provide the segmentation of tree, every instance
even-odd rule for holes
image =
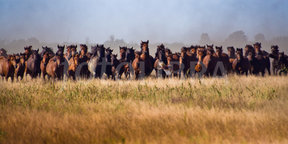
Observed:
[[[255,34],[254,41],[257,42],[265,43],[266,41],[264,34],[260,33],[259,32],[256,36]]]
[[[212,42],[208,34],[209,33],[202,33],[199,43],[203,45],[204,44],[211,44]]]
[[[238,47],[244,47],[248,40],[247,41],[247,37],[243,31],[236,31],[232,33],[231,33],[225,41],[226,44],[228,45],[232,45]]]

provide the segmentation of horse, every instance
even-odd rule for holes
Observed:
[[[21,80],[22,80],[24,76],[26,66],[25,59],[25,55],[24,53],[20,53],[20,55],[16,55],[16,63],[15,76],[16,80],[18,80],[19,75]]]
[[[144,68],[145,76],[149,76],[153,70],[153,65],[155,61],[153,57],[150,55],[149,50],[149,41],[148,39],[145,43],[145,41],[141,41],[140,47],[141,45],[141,51],[140,60],[144,62]]]
[[[232,67],[234,71],[238,74],[242,75],[244,74],[248,75],[249,70],[250,68],[250,64],[247,58],[244,57],[243,53],[243,49],[241,48],[237,48],[236,53],[236,58],[233,62]]]
[[[31,45],[29,46],[24,47],[25,60],[26,62],[32,53],[32,46]]]
[[[58,49],[55,56],[48,61],[46,68],[46,72],[48,76],[49,80],[51,77],[54,81],[56,77],[57,78],[60,80],[63,79],[64,75],[65,74],[66,74],[68,67],[68,63],[65,57],[64,58],[64,53],[65,45],[63,46],[57,45]]]
[[[167,58],[167,66],[170,72],[168,74],[167,72],[169,71],[166,71],[166,75],[170,76],[174,76],[175,77],[180,76],[181,73],[180,68],[181,68],[180,65],[180,59],[181,53],[171,53],[173,54],[169,54]]]
[[[206,51],[205,46],[197,46],[196,57],[197,65],[196,63],[194,70],[195,68],[195,73],[200,73],[202,70],[204,65],[203,64],[203,60],[206,55]]]
[[[157,46],[157,50],[155,54],[155,57],[154,68],[156,72],[156,77],[162,76],[160,77],[165,78],[167,74],[167,58],[165,54],[165,47],[162,43],[161,45]]]
[[[6,57],[8,57],[7,52],[4,48],[1,48],[0,51],[0,56],[8,58]]]
[[[54,53],[52,49],[46,46],[47,47],[42,47],[43,51],[42,49],[41,56],[42,58],[40,66],[41,71],[43,79],[45,80],[45,76],[47,75],[46,68],[47,65],[50,59],[50,58],[54,57],[55,54]]]
[[[105,54],[105,60],[107,63],[105,73],[108,79],[110,78],[111,75],[112,77],[112,67],[111,63],[112,59],[112,54],[113,50],[108,47],[107,49],[106,47]]]
[[[194,62],[198,61],[196,59],[196,52],[193,50],[195,50],[193,46],[189,47],[182,47],[181,51],[181,55],[179,63],[180,63],[181,69],[183,72],[184,76],[186,76],[187,77],[192,75],[191,66],[193,65],[191,65],[192,63],[190,62]]]
[[[126,51],[126,55],[125,62],[128,63],[124,65],[124,70],[126,79],[131,77],[131,71],[130,67],[131,69],[131,63],[132,65],[134,58],[135,60],[135,49],[134,51],[133,47],[129,48],[128,47]]]
[[[214,56],[215,50],[214,52],[213,45],[211,46],[207,46],[206,56],[203,59],[203,63],[206,69],[205,75],[208,76],[213,76],[214,74],[214,70],[215,72],[216,65],[218,61],[218,58]]]
[[[264,76],[265,74],[265,70],[267,66],[267,61],[265,59],[263,51],[261,49],[261,43],[258,43],[258,42],[254,44],[255,56],[254,68],[255,69],[254,74],[258,75],[261,71],[261,75]]]
[[[39,53],[39,49],[37,50],[31,50],[31,54],[26,62],[26,76],[29,75],[30,75],[32,79],[38,77],[41,73],[40,65],[41,61],[41,57]]]
[[[88,63],[88,68],[90,72],[94,78],[101,78],[104,72],[104,70],[102,70],[102,65],[104,64],[105,66],[105,49],[104,45],[100,45],[96,44],[98,45],[94,46],[91,47],[92,55],[89,62]]]
[[[227,48],[228,53],[227,53],[229,61],[228,69],[228,73],[232,73],[233,71],[232,65],[234,61],[236,58],[235,48],[232,46],[228,47]]]
[[[280,52],[279,55],[278,66],[279,64],[279,75],[285,74],[286,76],[288,72],[288,56],[283,53],[285,52]]]
[[[132,48],[123,47],[119,47],[120,51],[120,60],[119,60],[121,64],[121,66],[118,71],[119,71],[118,74],[118,78],[121,79],[123,73],[124,73],[126,78],[130,78],[130,74],[131,72],[130,68],[132,64],[134,59],[135,59],[135,51],[132,46]]]
[[[88,79],[86,78],[89,78],[90,74],[90,73],[88,69],[88,62],[90,58],[88,56],[88,48],[86,44],[80,44],[80,49],[82,50],[78,53],[80,53],[79,58],[79,66],[77,71],[80,71],[80,77]]]
[[[280,70],[280,66],[278,65],[279,63],[279,55],[280,57],[279,52],[278,45],[272,45],[271,48],[271,54],[269,54],[269,57],[273,59],[272,62],[272,71],[273,75],[277,75],[278,71]]]
[[[223,64],[224,68],[225,69],[222,69],[226,71],[221,71],[217,70],[217,75],[219,76],[223,76],[226,72],[226,75],[229,69],[229,58],[228,54],[224,53],[222,49],[222,46],[216,46],[215,49],[216,47],[216,52],[214,53],[214,57],[216,57],[218,61],[217,63],[219,64],[219,62]]]
[[[140,63],[142,61],[140,57],[142,54],[142,52],[140,51],[135,51],[135,58],[132,63],[132,65],[134,72],[135,78],[137,81],[140,77],[140,75],[145,75],[145,72],[143,72],[143,68],[141,68]]]
[[[117,68],[120,63],[120,62],[117,58],[117,54],[112,54],[111,57],[111,64],[112,68],[111,69],[112,75],[112,79],[115,80],[116,80],[117,72],[118,74]]]
[[[77,54],[73,55],[69,60],[68,63],[69,67],[68,65],[68,72],[67,70],[68,77],[70,77],[74,80],[76,80],[76,71],[79,64],[79,54]]]
[[[0,76],[4,77],[8,82],[9,76],[11,79],[12,82],[14,80],[14,76],[16,64],[16,60],[15,57],[14,57],[10,55],[9,54],[7,58],[3,56],[0,56]]]

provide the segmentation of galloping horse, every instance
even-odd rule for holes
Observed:
[[[250,64],[247,58],[244,57],[243,53],[243,49],[241,48],[237,48],[236,53],[236,59],[234,61],[232,66],[234,71],[238,74],[242,74],[240,75],[244,74],[248,75],[248,72],[250,68]]]
[[[31,50],[31,53],[27,61],[26,68],[26,75],[30,74],[29,75],[33,78],[34,78],[38,77],[41,73],[40,66],[41,61],[41,57],[39,53],[38,54],[39,50],[39,49],[37,50]]]

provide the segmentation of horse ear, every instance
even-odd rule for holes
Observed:
[[[45,49],[44,45],[43,47],[42,45],[42,49]]]
[[[147,43],[149,43],[149,40],[147,40]]]
[[[134,50],[133,47],[130,49]]]

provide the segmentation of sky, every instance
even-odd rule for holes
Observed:
[[[212,40],[222,40],[228,37],[233,31],[243,30],[249,39],[253,40],[255,35],[259,33],[263,33],[267,39],[277,36],[284,36],[288,35],[288,0],[0,0],[0,39],[10,40],[34,37],[45,42],[84,42],[88,39],[92,42],[102,43],[112,35],[117,38],[121,38],[128,42],[137,42],[148,39],[153,42],[194,42],[199,41],[201,33],[208,33]]]

